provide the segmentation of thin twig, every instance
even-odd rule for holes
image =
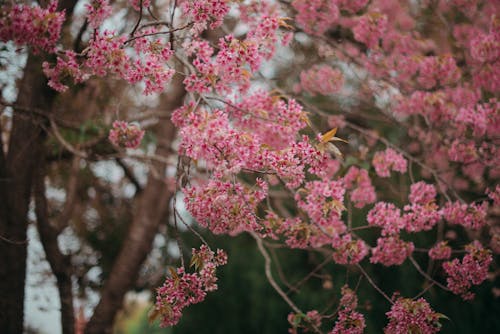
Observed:
[[[262,239],[258,237],[256,233],[252,232],[248,232],[256,241],[258,248],[260,252],[264,258],[265,262],[265,273],[268,280],[271,285],[275,290],[292,309],[295,313],[300,314],[304,314],[298,307],[288,296],[275,281],[272,275],[271,268],[271,259],[268,253],[263,244]],[[314,330],[318,333],[322,333],[320,329],[312,323],[310,323]]]
[[[450,291],[447,287],[436,281],[425,272],[422,269],[416,260],[411,256],[409,258],[412,263],[419,273],[425,278],[429,281],[436,285],[442,289],[446,291]]]
[[[375,290],[381,294],[384,298],[392,304],[394,304],[394,303],[380,287],[378,287],[368,274],[362,267],[361,265],[357,264],[357,267],[362,273]]]

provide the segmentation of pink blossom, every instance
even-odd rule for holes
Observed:
[[[183,309],[189,305],[198,303],[204,300],[207,292],[213,291],[217,289],[216,280],[216,268],[227,263],[227,256],[221,249],[217,250],[217,254],[210,250],[206,245],[202,245],[199,250],[193,249],[192,252],[191,266],[195,266],[195,273],[186,273],[184,268],[180,268],[170,271],[171,277],[167,278],[162,287],[157,289],[157,293],[155,307],[155,316],[160,316],[161,320],[160,326],[164,327],[176,325],[181,318]]]
[[[494,205],[496,206],[500,206],[500,185],[496,185],[496,187],[494,190],[488,189],[487,190],[488,197],[493,200]]]
[[[353,29],[354,37],[356,40],[366,44],[368,48],[375,49],[379,47],[379,41],[388,28],[388,23],[387,16],[383,14],[376,12],[372,12],[364,15],[360,17],[356,25]]]
[[[461,203],[457,201],[458,202],[447,202],[445,206],[442,210],[443,217],[451,224],[457,224],[461,225],[466,228],[474,229],[478,229],[482,227],[486,224],[486,219],[488,204],[486,201],[481,204],[474,203],[470,204]]]
[[[438,260],[445,260],[450,258],[451,256],[451,247],[449,247],[447,241],[441,241],[435,245],[429,250],[428,254],[431,259]]]
[[[69,88],[67,85],[70,79],[76,83],[80,83],[88,79],[88,75],[82,70],[76,58],[75,52],[71,51],[67,51],[62,55],[57,57],[57,62],[55,66],[51,68],[48,62],[43,62],[43,71],[49,80],[48,85],[55,90],[59,92],[64,92]]]
[[[248,188],[239,183],[226,182],[218,180],[212,180],[204,185],[194,186],[184,189],[185,198],[184,201],[188,210],[193,216],[199,224],[210,229],[213,233],[217,234],[228,233],[235,234],[245,231],[258,231],[260,228],[255,213],[257,206],[267,195],[267,186],[262,180],[258,181],[258,188],[254,190]]]
[[[65,11],[57,12],[58,1],[51,0],[46,9],[38,6],[18,5],[11,6],[9,5],[4,5],[0,7],[0,41],[5,42],[11,40],[20,45],[26,44],[36,49],[40,49],[51,53],[55,52],[56,44],[59,39],[62,26],[65,19]]]
[[[110,6],[109,0],[91,0],[90,3],[85,4],[85,8],[87,11],[87,17],[90,27],[94,29],[98,29],[105,19],[111,15],[112,9],[111,4]]]
[[[392,306],[390,311],[386,313],[386,314],[389,319],[389,323],[385,329],[385,333],[390,334],[412,333],[416,331],[423,334],[432,334],[440,331],[440,326],[439,321],[443,316],[433,311],[425,299],[421,298],[417,300],[413,300],[409,298],[399,298]]]
[[[340,302],[340,310],[338,314],[338,318],[333,329],[328,334],[359,334],[363,333],[366,326],[364,316],[360,313],[355,310],[358,304],[357,297],[354,291],[349,288],[346,285],[342,287],[341,292],[342,296]]]
[[[321,316],[317,310],[312,310],[304,314],[298,314],[292,312],[288,314],[287,319],[292,328],[288,329],[290,334],[298,334],[297,328],[303,329],[303,333],[314,331],[314,328],[321,328]]]
[[[405,205],[404,210],[405,212],[402,217],[406,230],[410,232],[418,232],[424,230],[430,230],[438,223],[441,218],[441,213],[438,209],[438,207],[433,201],[424,205],[417,204]]]
[[[368,204],[374,203],[376,200],[376,195],[375,190],[368,175],[368,171],[364,169],[360,169],[355,166],[351,166],[346,174],[343,179],[346,189],[350,190],[350,198],[356,208],[361,208]]]
[[[336,23],[339,17],[339,10],[334,1],[326,0],[293,0],[292,5],[297,12],[296,21],[303,28],[305,32],[315,35],[321,35]]]
[[[390,171],[396,171],[402,173],[406,173],[407,169],[407,162],[401,154],[390,148],[388,148],[384,151],[380,151],[375,153],[372,163],[374,167],[377,174],[381,177],[390,177]]]
[[[343,86],[344,80],[342,72],[329,66],[325,65],[320,66],[316,65],[311,68],[311,69],[301,72],[300,77],[300,81],[302,89],[308,92],[313,96],[317,94],[325,95],[329,95],[338,92],[341,88]]]
[[[435,186],[431,184],[428,184],[422,181],[420,181],[411,185],[410,189],[410,193],[409,197],[410,203],[415,204],[425,205],[435,201],[435,196],[436,198],[437,192]]]
[[[229,11],[229,7],[226,1],[222,0],[186,0],[181,3],[181,7],[187,17],[195,22],[192,31],[194,33],[199,33],[207,28],[214,29],[221,25],[224,17]]]
[[[380,263],[386,266],[400,265],[410,256],[414,249],[414,246],[412,242],[406,242],[402,240],[397,236],[381,237],[377,239],[377,246],[374,248],[372,248],[372,256],[370,259],[370,263]]]
[[[125,122],[126,121],[114,121],[112,129],[110,130],[108,138],[110,142],[117,146],[124,148],[138,148],[144,135],[145,131],[140,129],[138,125]]]
[[[347,234],[337,239],[332,243],[332,246],[335,250],[333,254],[333,258],[337,264],[356,264],[360,262],[368,253],[368,248],[366,244],[363,240],[352,240],[352,236],[349,234]]]
[[[398,233],[405,225],[404,221],[401,218],[401,210],[391,203],[382,202],[378,202],[369,212],[367,216],[367,221],[369,225],[373,225],[381,227],[383,236],[390,235],[394,235]]]
[[[487,278],[488,268],[492,261],[491,251],[485,249],[477,242],[476,242],[465,247],[468,253],[463,257],[462,262],[458,259],[444,263],[443,268],[448,276],[447,281],[447,286],[453,293],[461,295],[462,299],[469,300],[474,298],[474,293],[470,292],[469,290],[472,285],[479,285]]]

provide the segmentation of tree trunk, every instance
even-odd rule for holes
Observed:
[[[0,275],[0,328],[7,333],[23,333],[23,315],[27,246],[27,228],[28,220],[27,215],[29,207],[31,189],[34,173],[40,158],[40,151],[44,141],[45,134],[41,126],[42,120],[34,115],[18,113],[14,110],[13,124],[6,158],[3,162],[4,166],[0,167],[2,184],[0,188],[0,199],[2,203],[0,215],[0,233],[2,237],[0,241],[0,254],[1,258]],[[19,87],[18,99],[16,104],[28,109],[49,110],[53,93],[48,91],[45,78],[41,70],[42,58],[29,54],[23,78]]]
[[[18,111],[14,111],[7,154],[2,151],[0,155],[0,322],[0,330],[4,333],[22,333],[24,321],[24,297],[27,249],[27,236],[28,214],[33,178],[35,174],[46,135],[43,124],[44,120],[34,114]],[[18,94],[16,105],[26,110],[37,110],[48,113],[56,93],[47,86],[46,78],[42,71],[43,58],[29,53],[23,77],[18,88]],[[72,13],[77,0],[64,0],[59,3],[59,10],[65,10],[67,19]]]
[[[161,174],[156,176],[154,172],[150,171],[147,184],[136,199],[136,204],[132,222],[119,254],[113,265],[110,275],[101,292],[101,298],[94,312],[85,329],[85,334],[94,334],[111,333],[115,317],[122,304],[126,292],[132,289],[137,279],[140,268],[150,251],[161,220],[168,215],[170,198],[174,195],[163,179],[166,164],[155,162],[152,167]],[[166,157],[171,154],[171,144],[175,134],[175,128],[169,119],[161,119],[155,133],[158,140],[156,154]],[[181,105],[185,93],[180,82],[174,92],[169,92],[165,107],[172,110]]]
[[[45,170],[44,155],[40,161],[39,171],[35,177],[34,186],[35,209],[37,221],[37,227],[47,260],[56,279],[61,305],[61,324],[63,334],[73,334],[75,331],[75,316],[73,302],[72,279],[72,270],[70,257],[62,254],[59,248],[57,239],[58,235],[57,231],[50,225],[49,218],[47,201],[45,193]]]

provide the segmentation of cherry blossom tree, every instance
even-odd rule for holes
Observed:
[[[265,261],[264,276],[290,307],[290,332],[363,333],[366,324],[354,286],[343,286],[333,317],[317,309],[305,310],[283,291],[286,278],[275,278],[270,248],[283,247],[316,253],[362,279],[386,299],[386,333],[437,333],[446,316],[433,309],[425,294],[439,288],[466,300],[474,299],[474,287],[496,277],[493,257],[500,252],[500,228],[498,221],[500,202],[500,111],[497,96],[500,88],[500,7],[497,1],[424,0],[420,1],[378,0],[253,1],[204,0],[111,2],[107,0],[91,0],[76,9],[74,0],[39,4],[7,2],[0,9],[0,40],[29,55],[15,101],[2,101],[5,113],[9,110],[7,141],[0,153],[1,190],[0,195],[0,251],[5,257],[1,271],[1,308],[10,310],[1,320],[0,326],[16,333],[22,326],[26,232],[31,194],[34,200],[37,223],[49,262],[58,282],[61,298],[71,296],[71,273],[66,269],[70,260],[57,247],[57,234],[48,219],[45,184],[48,136],[71,157],[84,161],[127,158],[146,162],[150,177],[137,202],[138,208],[85,332],[90,333],[108,332],[126,291],[130,289],[149,250],[160,219],[169,211],[175,227],[184,226],[199,237],[200,246],[192,249],[189,261],[184,259],[181,239],[177,238],[181,256],[177,269],[173,267],[159,288],[150,319],[159,319],[162,326],[174,326],[191,304],[202,302],[208,293],[217,289],[217,268],[231,261],[231,254],[211,248],[199,231],[232,236],[245,233],[253,237]],[[156,146],[140,145],[147,133],[138,121],[115,116],[105,121],[106,131],[84,145],[70,141],[59,129],[66,126],[54,116],[57,103],[101,78],[123,83],[143,101],[164,101],[171,121],[159,117]],[[425,287],[415,296],[401,296],[395,291],[383,291],[366,269],[375,266],[398,266],[409,262]],[[72,333],[73,309],[71,297],[63,308],[68,320],[63,331]],[[176,199],[182,199],[196,226],[185,218]],[[107,152],[97,145],[105,141]],[[167,176],[171,166],[177,171]]]

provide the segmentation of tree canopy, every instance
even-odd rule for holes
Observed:
[[[111,333],[118,313],[124,309],[127,292],[150,290],[153,296],[146,318],[173,333],[188,332],[273,332],[346,334],[468,332],[478,328],[490,333],[500,329],[498,319],[482,312],[498,313],[500,232],[500,107],[500,2],[484,0],[240,0],[129,0],[6,1],[0,4],[1,131],[0,140],[0,329],[8,333],[23,333],[27,250],[31,242],[26,231],[34,224],[59,292],[62,333]]]

